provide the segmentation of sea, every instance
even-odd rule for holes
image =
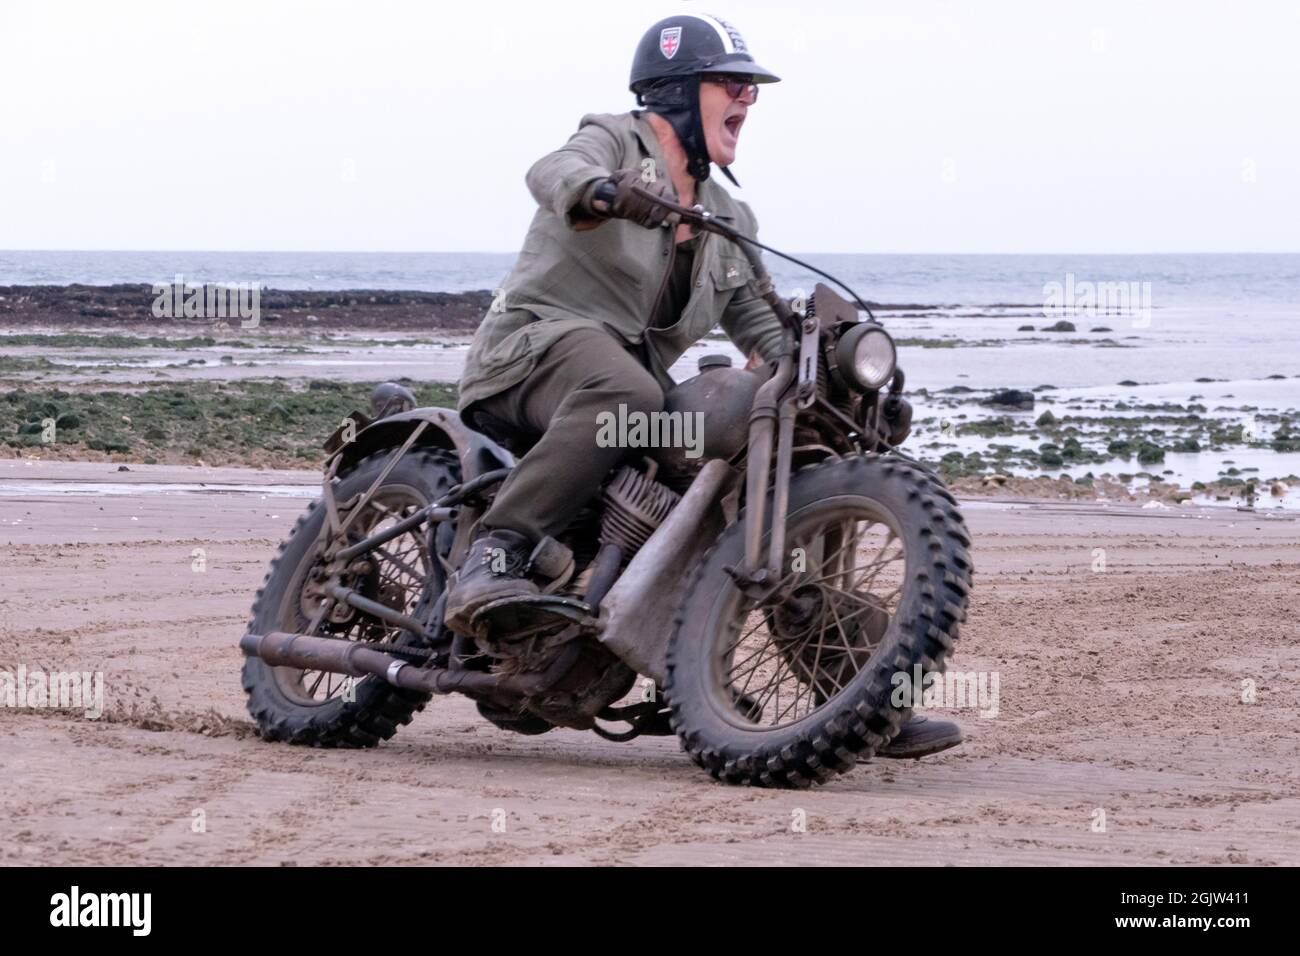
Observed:
[[[960,342],[1003,340],[1014,347],[994,355],[968,354],[961,363],[964,375],[980,386],[1039,384],[1038,377],[1057,385],[1098,386],[1125,380],[1156,384],[1204,379],[1251,380],[1278,374],[1300,376],[1300,254],[987,255],[825,254],[798,252],[793,255],[838,278],[866,302],[886,305],[879,317],[902,336],[950,338]],[[327,290],[368,289],[456,292],[500,288],[513,262],[513,253],[0,251],[0,285],[170,283],[179,274],[188,282],[260,282],[264,288]],[[1052,348],[1039,330],[1062,319],[1072,322],[1082,335],[1105,335],[1130,348],[1097,349],[1083,361],[1077,350]],[[786,295],[812,291],[822,277],[767,253],[764,258],[779,290]],[[925,357],[925,372],[933,385],[953,384],[959,374],[950,355]],[[1033,335],[1018,330],[1025,325],[1035,326]],[[1015,348],[1018,339],[1031,353]]]

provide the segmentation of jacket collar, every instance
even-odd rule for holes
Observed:
[[[697,200],[714,214],[716,218],[733,222],[736,217],[732,211],[734,201],[722,186],[714,181],[712,174],[709,179],[697,185]]]
[[[731,198],[721,186],[715,183],[712,174],[709,179],[697,184],[696,193],[697,202],[714,214],[716,218],[730,222],[735,220]],[[646,118],[646,111],[634,110],[630,112],[633,122],[633,130],[645,150],[655,162],[657,167],[667,169],[667,164],[655,132]]]

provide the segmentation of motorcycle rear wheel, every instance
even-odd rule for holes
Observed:
[[[255,656],[245,659],[241,683],[248,696],[247,705],[263,739],[324,747],[369,747],[392,737],[429,699],[429,695],[395,687],[373,675],[355,679],[329,673],[271,666]],[[273,561],[251,609],[250,633],[309,633],[314,600],[304,596],[304,585],[321,564],[319,541],[326,511],[318,500],[302,515]],[[390,540],[370,555],[376,570],[361,581],[349,582],[366,596],[408,614],[431,606],[445,586],[445,572],[435,555],[430,554],[423,527]],[[437,500],[460,480],[456,457],[437,448],[409,451],[394,467],[355,523],[357,540]],[[340,607],[338,617],[329,616],[311,633],[381,644],[412,644],[414,636],[364,613]],[[392,449],[362,459],[335,487],[335,496],[341,503],[367,490],[386,466]]]
[[[744,521],[733,522],[699,564],[679,611],[668,650],[666,694],[673,728],[690,757],[720,781],[770,787],[803,787],[824,782],[870,756],[895,735],[911,709],[893,702],[898,673],[940,671],[958,636],[971,584],[970,541],[954,498],[932,472],[906,459],[872,454],[808,465],[791,479],[784,582],[789,599],[779,606],[760,606],[741,592],[723,568],[742,565]]]

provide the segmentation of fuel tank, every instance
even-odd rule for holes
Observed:
[[[670,485],[688,484],[710,459],[730,459],[747,446],[749,416],[757,390],[770,375],[770,366],[762,366],[754,372],[731,368],[731,360],[726,355],[707,355],[698,360],[699,374],[677,385],[665,395],[665,411],[674,416],[681,416],[680,424],[675,422],[675,432],[689,439],[649,450],[652,458],[660,465],[659,479]]]

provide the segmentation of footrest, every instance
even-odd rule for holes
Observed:
[[[589,605],[575,598],[555,595],[527,595],[500,599],[486,604],[476,612],[471,620],[471,626],[476,634],[489,634],[494,638],[503,640],[522,639],[547,630],[574,624],[585,627],[594,627],[596,620]]]

